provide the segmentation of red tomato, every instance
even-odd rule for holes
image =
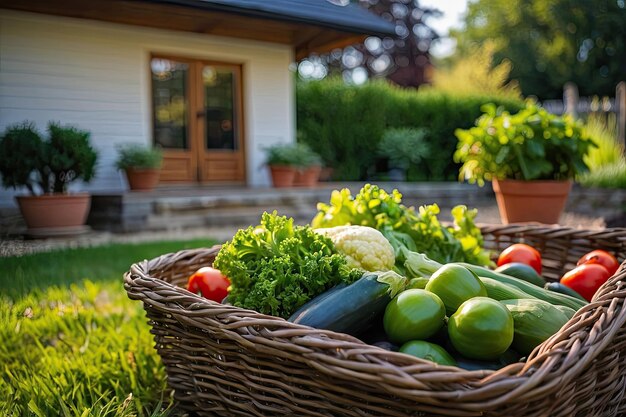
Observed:
[[[588,264],[598,264],[604,266],[609,272],[610,276],[614,275],[619,267],[619,263],[615,257],[609,253],[603,250],[595,250],[588,253],[582,257],[578,260],[577,265]]]
[[[202,267],[189,278],[187,287],[188,291],[201,295],[206,298],[220,303],[228,294],[230,283],[229,279],[223,275],[220,271],[211,267]]]
[[[586,300],[590,301],[600,286],[606,282],[610,276],[610,275],[606,268],[598,264],[583,264],[564,274],[560,281],[564,285],[574,290],[584,297]]]
[[[540,276],[542,271],[541,256],[537,250],[526,244],[518,243],[510,246],[503,250],[499,256],[497,263],[497,266],[501,266],[509,263],[516,262],[523,263],[532,267]]]

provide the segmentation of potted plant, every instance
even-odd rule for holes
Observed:
[[[298,160],[295,154],[295,146],[291,144],[278,143],[266,148],[266,161],[265,163],[269,168],[273,186],[276,187],[288,187],[293,186],[296,173]]]
[[[544,109],[531,102],[527,102],[526,107],[517,113],[512,115],[492,104],[483,107],[484,114],[477,120],[475,126],[465,130],[457,129],[455,133],[459,141],[454,160],[463,164],[460,169],[460,179],[481,185],[491,180],[503,224],[532,221],[546,223],[557,223],[565,205],[574,177],[589,170],[583,159],[594,144],[583,129],[581,122],[568,115],[558,116],[549,113]]]
[[[298,143],[295,150],[296,158],[296,165],[297,167],[293,185],[298,186],[311,187],[318,184],[322,168],[322,161],[320,156],[316,153],[307,145],[302,143]]]
[[[270,170],[273,186],[278,187],[303,186],[314,186],[318,182],[321,169],[321,158],[307,145],[300,143],[279,143],[266,148],[266,164]]]
[[[62,126],[51,121],[48,125],[48,138],[44,139],[31,122],[25,122],[17,125],[9,126],[0,138],[0,173],[4,187],[17,189],[24,186],[31,195],[15,197],[28,228],[28,234],[36,236],[41,236],[80,232],[86,230],[85,224],[90,206],[90,195],[86,193],[69,193],[68,188],[69,184],[78,180],[88,182],[94,177],[97,154],[90,144],[90,133],[71,126]]]
[[[388,174],[391,181],[405,181],[407,178],[412,179],[418,176],[420,164],[430,155],[430,145],[424,141],[427,132],[425,129],[405,128],[392,128],[385,131],[381,140],[378,146],[378,155],[387,159]]]
[[[131,190],[144,191],[150,191],[155,188],[159,180],[161,165],[163,157],[160,149],[152,147],[136,144],[128,144],[118,147],[118,157],[116,163],[117,168],[125,171],[129,186]]]

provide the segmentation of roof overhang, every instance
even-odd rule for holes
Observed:
[[[359,42],[369,35],[387,36],[393,34],[393,25],[353,4],[347,10],[324,1],[314,2],[307,0],[276,1],[232,0],[79,0],[0,0],[0,8],[132,25],[263,41],[291,45],[295,50],[296,59],[301,59],[313,53],[320,53]],[[328,13],[336,8],[340,13]]]

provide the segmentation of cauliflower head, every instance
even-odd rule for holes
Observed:
[[[315,229],[315,232],[327,236],[333,243],[340,254],[344,255],[348,262],[349,266],[367,271],[387,271],[393,269],[395,262],[395,255],[393,247],[379,230],[365,226],[347,225],[328,228],[323,228]]]

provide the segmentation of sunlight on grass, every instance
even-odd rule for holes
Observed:
[[[141,303],[128,299],[122,284],[122,275],[133,262],[190,247],[212,246],[213,241],[203,241],[156,243],[137,245],[114,245],[98,248],[67,250],[21,257],[0,259],[0,339],[0,372],[0,416],[32,415],[40,417],[51,415],[74,416],[163,416],[171,414],[171,400],[162,363],[153,347],[153,341]]]

